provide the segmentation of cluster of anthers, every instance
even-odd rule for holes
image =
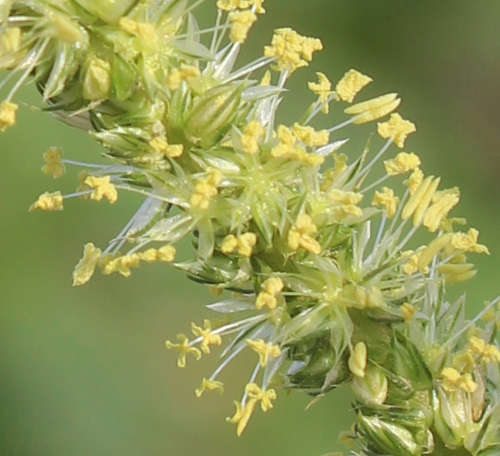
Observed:
[[[227,316],[225,323],[192,324],[193,339],[181,333],[176,342],[167,341],[166,348],[179,351],[178,367],[185,367],[189,355],[198,360],[231,339],[222,352],[219,366],[195,391],[198,398],[208,391],[224,391],[220,376],[231,361],[246,349],[257,355],[242,396],[230,421],[241,435],[259,405],[264,413],[272,408],[280,389],[298,389],[319,398],[338,385],[350,384],[355,396],[356,422],[349,435],[358,445],[357,455],[393,455],[450,454],[493,455],[500,450],[500,354],[496,337],[499,326],[498,300],[491,301],[473,321],[465,320],[463,298],[452,304],[445,299],[446,286],[473,278],[476,272],[467,255],[488,252],[475,229],[456,231],[466,220],[449,216],[461,198],[458,188],[441,188],[441,178],[424,174],[418,154],[401,150],[386,159],[392,146],[404,150],[407,137],[417,128],[396,111],[401,101],[395,92],[352,103],[373,79],[351,68],[334,86],[323,72],[308,86],[316,98],[297,123],[278,125],[276,118],[290,75],[311,62],[314,53],[323,47],[320,40],[302,36],[289,28],[277,29],[262,57],[237,68],[238,51],[259,15],[265,13],[262,0],[218,0],[215,26],[200,30],[193,13],[202,0],[120,1],[66,0],[10,0],[0,5],[0,68],[9,70],[0,88],[18,75],[0,107],[0,131],[15,125],[17,106],[12,100],[25,81],[34,79],[48,109],[67,124],[90,131],[113,164],[101,165],[67,160],[59,148],[51,148],[44,156],[43,173],[61,179],[69,166],[82,168],[76,193],[47,192],[41,195],[30,210],[60,211],[71,197],[116,203],[121,192],[133,192],[145,196],[140,209],[103,251],[89,242],[72,276],[77,287],[88,282],[98,267],[106,274],[118,273],[126,277],[142,263],[171,263],[197,282],[206,283],[217,296],[229,292],[233,294],[207,308]],[[374,154],[370,141],[362,152],[339,153],[350,141],[340,133],[351,126],[376,122],[380,144]],[[313,123],[320,114],[329,114],[333,104],[347,103],[346,117],[327,129],[317,130]],[[194,259],[177,262],[175,244],[192,234],[195,243]],[[426,245],[414,246],[417,231],[428,238]]]

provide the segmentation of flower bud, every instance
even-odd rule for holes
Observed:
[[[137,3],[137,0],[75,0],[78,4],[90,12],[104,21],[110,23],[116,22],[121,17]]]
[[[382,405],[386,400],[388,392],[388,382],[387,378],[379,367],[373,365],[369,365],[366,370],[365,376],[363,378],[356,376],[353,377],[352,388],[355,395],[360,402],[369,406],[373,406]]]
[[[204,147],[208,147],[214,144],[217,140],[230,126],[235,117],[241,102],[241,93],[243,89],[243,85],[225,85],[210,90],[201,96],[187,119],[185,126],[185,132],[187,139],[196,144],[200,144]]]
[[[110,68],[111,68],[109,63],[96,57],[92,57],[88,65],[84,79],[83,88],[83,96],[85,99],[93,101],[106,99],[111,88]]]

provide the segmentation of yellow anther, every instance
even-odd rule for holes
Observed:
[[[202,382],[199,388],[195,390],[195,394],[197,398],[199,398],[206,392],[217,391],[221,393],[219,394],[223,394],[224,390],[224,386],[222,382],[218,381],[208,380],[210,379],[203,378]]]
[[[416,131],[416,127],[412,122],[405,120],[397,113],[393,113],[388,121],[380,123],[378,123],[378,132],[381,137],[385,139],[393,139],[394,143],[399,147],[402,148],[408,135]]]
[[[350,69],[342,78],[336,85],[336,92],[342,101],[350,103],[354,100],[355,96],[366,86],[373,81],[370,77],[363,74],[354,69]]]
[[[413,222],[414,226],[419,226],[422,220],[425,211],[429,205],[436,191],[440,181],[439,178],[434,179],[433,175],[425,178],[421,184],[415,192],[410,198],[406,205],[404,206],[401,217],[404,221],[413,216],[414,218]]]
[[[350,306],[360,309],[367,309],[381,308],[385,307],[385,303],[383,295],[378,287],[373,287],[367,288],[359,286],[354,286],[352,290],[350,290],[352,295],[350,297],[353,302]]]
[[[363,198],[363,194],[355,192],[339,190],[340,189],[333,189],[328,192],[327,196],[330,201],[336,204],[347,204],[345,205],[351,204],[356,205],[360,203]]]
[[[333,93],[332,89],[332,85],[326,75],[320,72],[317,72],[318,79],[318,83],[310,82],[308,83],[308,87],[312,92],[318,96],[318,103],[322,105],[322,110],[324,114],[329,114],[329,102],[330,98]]]
[[[62,177],[65,173],[65,167],[62,161],[62,149],[58,147],[50,147],[48,151],[43,155],[46,164],[42,167],[42,171],[44,174],[51,175],[55,179]]]
[[[401,152],[395,158],[390,160],[384,161],[384,166],[387,174],[392,176],[406,173],[410,171],[414,171],[419,168],[421,163],[420,159],[417,155],[413,153],[409,153]]]
[[[420,256],[423,250],[418,251],[420,252],[407,251],[402,254],[407,260],[405,264],[402,267],[403,272],[408,275],[411,275],[419,271],[419,262]],[[428,273],[428,267],[424,267],[424,269],[420,272]]]
[[[100,264],[103,274],[108,275],[117,272],[124,277],[129,278],[132,272],[130,268],[135,268],[139,266],[141,258],[139,254],[134,253],[126,255],[113,258],[114,257],[107,256],[103,257]]]
[[[492,345],[488,345],[485,350],[482,356],[482,360],[486,363],[500,363],[500,351],[496,346]]]
[[[96,57],[92,57],[88,64],[83,83],[83,98],[92,101],[96,101],[106,99],[109,93],[111,86],[111,74],[110,76],[111,67],[110,63],[101,59]]]
[[[449,263],[443,265],[438,268],[439,272],[445,276],[445,280],[447,284],[451,284],[463,282],[469,280],[474,277],[478,273],[474,269],[474,265],[469,263],[461,263],[457,264],[453,263]]]
[[[249,347],[258,354],[259,358],[260,365],[263,367],[267,366],[270,358],[278,358],[282,354],[280,347],[271,343],[267,343],[262,339],[253,340],[247,339],[246,342]]]
[[[7,101],[3,101],[0,105],[0,132],[4,131],[8,128],[13,126],[16,122],[16,114],[18,109],[18,105],[14,103]]]
[[[258,14],[265,14],[265,9],[263,8],[263,4],[264,0],[218,0],[217,4],[217,8],[221,10],[228,11],[233,11],[236,9],[246,9],[255,6],[255,9]]]
[[[353,375],[360,378],[364,378],[366,373],[367,361],[367,348],[364,342],[360,342],[355,345],[354,349],[351,354],[348,361],[348,365],[349,369]]]
[[[20,28],[16,27],[10,27],[3,30],[0,36],[0,57],[5,57],[16,52],[20,49],[21,45],[21,38],[22,32]]]
[[[33,211],[37,209],[44,211],[63,211],[63,197],[60,191],[55,191],[57,192],[49,193],[47,192],[40,195],[36,202],[30,206],[29,211]]]
[[[406,323],[410,323],[413,319],[415,317],[416,311],[415,307],[412,305],[408,303],[404,303],[401,307],[401,309],[402,315]]]
[[[144,39],[148,41],[154,41],[156,38],[156,34],[154,26],[151,24],[142,22],[138,22],[128,18],[122,17],[119,21],[119,25],[121,29],[127,33]]]
[[[117,201],[118,197],[118,193],[116,187],[111,181],[110,176],[96,177],[98,176],[89,176],[85,178],[84,183],[85,185],[94,190],[90,196],[90,198],[95,201],[102,201],[103,198],[107,199],[109,203],[113,204]]]
[[[459,250],[466,252],[482,253],[489,254],[488,248],[484,245],[477,243],[479,234],[478,230],[472,228],[466,233],[453,233],[451,240],[451,245],[454,249]]]
[[[173,262],[175,259],[176,254],[176,250],[173,246],[169,245],[166,245],[158,249],[157,255],[158,261],[169,263]]]
[[[96,267],[100,260],[102,252],[101,249],[95,247],[93,243],[87,243],[84,247],[84,251],[83,256],[78,263],[75,268],[73,272],[73,286],[79,286],[83,285],[88,282],[93,275]]]
[[[383,117],[395,110],[399,106],[401,99],[397,98],[397,94],[393,93],[392,94],[388,94],[363,102],[358,103],[345,109],[345,114],[356,116],[354,120],[354,124],[361,124],[373,121]]]
[[[262,282],[262,291],[258,295],[256,301],[256,308],[260,310],[267,306],[270,310],[274,310],[278,304],[277,296],[280,294],[284,287],[283,281],[280,278],[272,277]]]
[[[267,70],[261,80],[260,84],[262,87],[266,87],[271,85],[271,72],[268,70]]]
[[[297,145],[296,144],[298,139],[292,130],[282,125],[278,127],[277,135],[280,141],[280,144],[272,149],[271,153],[273,157],[294,160],[309,166],[320,166],[324,161],[324,157],[316,154],[308,154],[305,149]]]
[[[175,349],[179,351],[179,354],[177,362],[177,366],[180,368],[186,367],[186,360],[188,353],[195,357],[196,360],[198,360],[202,357],[200,350],[196,348],[191,346],[187,337],[183,334],[179,334],[177,337],[179,343],[174,343],[168,340],[165,343],[167,349]]]
[[[462,375],[455,369],[450,367],[446,367],[441,371],[441,375],[443,389],[448,392],[454,392],[461,388],[464,392],[473,393],[477,388],[477,384],[473,380],[471,374],[469,373]]]
[[[229,13],[229,20],[231,25],[230,32],[230,38],[233,43],[242,43],[247,40],[248,33],[253,24],[256,22],[257,18],[256,14],[251,11],[248,10],[244,11],[236,11]]]
[[[484,340],[480,338],[475,336],[471,336],[468,341],[468,352],[472,354],[480,357],[483,362],[488,363],[493,363],[500,362],[500,352],[498,348],[494,345],[488,345]]]
[[[210,346],[220,346],[222,342],[221,336],[213,333],[211,322],[208,320],[204,320],[204,328],[198,326],[194,323],[191,324],[192,331],[195,336],[203,338],[200,345],[202,352],[206,354],[210,354]]]
[[[170,158],[176,158],[180,157],[183,153],[184,148],[182,144],[174,145],[169,145],[166,138],[158,136],[152,139],[148,144],[157,152],[159,152]]]
[[[399,201],[398,197],[394,195],[394,190],[385,187],[380,191],[376,191],[373,200],[372,204],[377,207],[383,208],[388,218],[392,218],[396,213]]]
[[[222,253],[227,254],[233,253],[238,247],[238,239],[236,236],[232,235],[227,235],[224,239],[222,243],[221,248]]]
[[[190,199],[191,205],[195,208],[204,210],[208,209],[213,198],[217,197],[218,191],[218,186],[222,180],[222,174],[218,170],[210,169],[209,171],[209,175],[205,178],[200,179],[195,186],[194,191]]]
[[[181,85],[183,81],[188,82],[200,76],[200,71],[196,66],[188,65],[181,65],[180,69],[174,69],[168,74],[167,81],[167,87],[171,90],[177,90]]]
[[[460,193],[458,188],[451,189],[435,193],[433,200],[433,205],[426,211],[423,223],[429,230],[430,232],[434,232],[441,226],[441,222],[445,219],[450,211],[458,204],[460,197]]]
[[[172,246],[167,244],[159,249],[152,248],[137,254],[140,260],[148,263],[152,263],[161,262],[170,263],[174,261],[176,254],[176,249]]]
[[[307,146],[312,147],[316,147],[323,146],[328,144],[330,135],[327,130],[316,131],[314,128],[306,126],[299,125],[298,123],[295,123],[293,129],[293,134],[301,141]]]
[[[288,234],[288,245],[291,250],[295,251],[302,248],[313,254],[318,255],[321,253],[321,246],[313,237],[317,232],[317,228],[312,221],[312,218],[306,214],[301,214],[297,219],[296,224],[290,230]]]
[[[282,71],[289,71],[290,73],[301,67],[307,66],[312,59],[313,52],[323,50],[323,45],[319,39],[304,37],[293,30],[289,28],[282,28],[276,30],[273,36],[271,45],[265,47],[264,56],[277,59],[275,69]]]
[[[243,415],[244,406],[243,408],[241,404],[241,403],[237,401],[233,401],[234,404],[236,409],[235,413],[232,417],[228,417],[227,416],[226,421],[232,424],[237,424],[241,419]]]
[[[251,155],[256,155],[259,151],[259,141],[263,139],[265,131],[261,123],[257,121],[251,121],[244,129],[241,137],[241,141],[243,148],[245,152]]]
[[[422,170],[418,168],[414,170],[410,176],[404,183],[408,188],[410,192],[412,196],[418,189],[422,183],[424,179],[424,176]]]
[[[230,419],[228,421],[237,425],[237,435],[241,436],[245,429],[259,402],[261,406],[262,411],[266,412],[273,408],[273,402],[277,397],[275,389],[263,390],[256,383],[251,383],[246,386],[246,392],[249,398],[248,402],[243,408],[239,403],[235,402],[236,408],[236,414]]]
[[[419,253],[418,263],[418,267],[421,272],[425,272],[432,261],[436,255],[440,253],[440,251],[449,245],[452,234],[448,233],[435,239],[426,247]]]

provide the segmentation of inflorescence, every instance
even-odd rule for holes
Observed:
[[[323,72],[307,86],[315,98],[298,122],[288,125],[277,123],[277,109],[286,98],[286,83],[296,70],[307,66],[324,45],[289,28],[278,28],[261,57],[241,67],[236,64],[239,51],[259,16],[265,13],[262,0],[218,0],[215,25],[201,30],[193,14],[202,0],[130,0],[108,1],[78,0],[8,0],[0,4],[0,68],[8,70],[0,88],[14,81],[0,105],[0,131],[15,125],[18,106],[13,100],[22,84],[34,80],[48,111],[69,125],[88,131],[103,147],[110,166],[67,160],[56,146],[44,154],[43,172],[57,180],[71,167],[81,168],[77,191],[65,195],[59,191],[43,193],[29,210],[61,211],[72,197],[115,204],[123,191],[143,195],[143,205],[104,250],[88,242],[72,276],[75,287],[86,284],[98,268],[106,275],[117,273],[127,278],[142,263],[169,263],[222,298],[207,308],[228,318],[222,325],[209,321],[191,325],[192,338],[182,333],[165,347],[177,351],[179,368],[223,346],[220,364],[195,392],[198,398],[208,391],[223,392],[222,373],[232,360],[247,349],[255,354],[255,362],[230,419],[240,436],[259,407],[264,413],[272,409],[279,391],[295,389],[319,398],[337,386],[349,384],[355,396],[356,421],[348,435],[358,446],[353,455],[394,455],[451,454],[491,455],[500,453],[500,353],[496,339],[500,318],[498,299],[491,301],[473,321],[464,319],[465,299],[448,303],[445,292],[449,285],[471,279],[476,273],[469,254],[488,254],[474,228],[463,229],[466,220],[449,215],[461,199],[458,188],[442,188],[439,177],[424,174],[419,155],[404,150],[407,138],[417,129],[397,111],[401,100],[395,92],[353,103],[372,78],[352,68],[334,85]],[[376,122],[378,136],[363,151],[347,150],[349,139],[342,134],[351,126]],[[326,130],[315,129],[314,120],[342,103],[347,118]],[[194,258],[178,261],[175,244],[191,235],[194,241]],[[417,232],[428,238],[426,245],[414,245]],[[373,177],[381,164],[386,171],[382,177]]]

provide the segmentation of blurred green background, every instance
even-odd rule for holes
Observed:
[[[202,377],[211,371],[214,359],[190,364],[184,372],[175,368],[175,355],[164,350],[164,340],[187,328],[190,320],[200,321],[200,308],[211,299],[205,291],[165,265],[144,266],[128,280],[97,275],[91,283],[80,289],[71,288],[71,270],[80,257],[83,243],[91,240],[102,247],[125,223],[140,201],[124,195],[115,207],[74,200],[62,214],[28,213],[27,208],[41,191],[74,188],[73,174],[56,183],[40,173],[41,155],[51,145],[63,145],[67,156],[94,161],[100,150],[84,133],[75,131],[25,106],[20,112],[18,125],[0,137],[2,168],[1,190],[0,285],[1,338],[0,349],[0,456],[57,456],[256,455],[319,455],[342,447],[337,440],[338,432],[348,426],[349,396],[344,392],[333,393],[306,413],[304,407],[310,399],[301,394],[281,395],[276,408],[265,416],[258,412],[242,439],[236,439],[233,427],[223,421],[233,412],[232,399],[237,398],[248,373],[244,360],[225,377],[227,392],[223,398],[213,394],[198,402],[192,393]],[[397,90],[404,99],[401,112],[416,123],[419,131],[408,142],[407,150],[418,152],[424,160],[424,172],[443,175],[444,186],[459,185],[463,192],[462,204],[455,214],[465,215],[481,232],[481,241],[489,246],[493,256],[474,259],[481,274],[465,287],[457,287],[455,293],[467,291],[471,313],[482,306],[483,301],[499,293],[500,239],[499,184],[500,166],[498,126],[500,122],[500,40],[498,26],[500,3],[496,0],[420,0],[416,2],[404,0],[266,0],[268,12],[254,29],[242,61],[259,55],[275,27],[290,26],[305,35],[321,37],[326,49],[317,56],[311,68],[297,73],[289,84],[294,93],[282,111],[284,120],[292,119],[312,99],[303,86],[314,77],[314,71],[323,71],[336,81],[351,66],[371,75],[376,81],[364,96]],[[36,105],[39,98],[28,88],[20,98]],[[211,5],[202,8],[204,23],[210,24]]]

